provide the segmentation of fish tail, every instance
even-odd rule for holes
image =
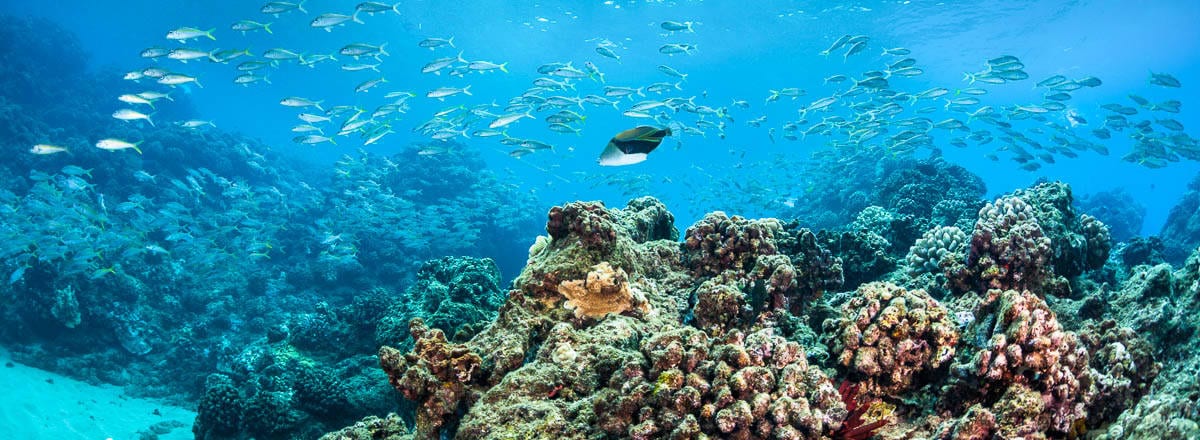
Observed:
[[[361,24],[366,24],[362,20],[358,18],[358,13],[359,15],[360,10],[356,10],[352,15],[351,17],[352,21]]]
[[[451,37],[447,39],[447,44],[452,48],[456,48],[456,47],[453,42],[455,37],[451,36]]]
[[[402,1],[398,1],[391,7],[392,11],[399,15],[401,14],[399,8],[398,10],[399,6],[404,2]]]
[[[328,140],[330,143],[336,146],[337,145],[335,141],[332,137],[329,137]]]
[[[153,127],[155,127],[155,125],[151,118],[152,117],[154,113],[150,114],[152,115],[146,115],[148,116],[144,119]]]
[[[216,29],[217,28],[213,28],[211,29],[210,29],[205,32],[205,36],[215,41],[216,39],[213,33]]]
[[[391,55],[387,52],[386,52],[385,48],[388,43],[384,41],[384,43],[380,45],[378,49],[379,55],[387,56]],[[378,55],[376,57],[378,60]]]
[[[197,86],[201,88],[203,88],[203,86],[200,82],[199,79],[195,79],[194,81]]]
[[[272,84],[268,77],[265,76],[261,78],[265,83],[270,84]]]
[[[469,85],[462,89],[462,92],[467,95],[472,95],[469,91],[471,85]]]
[[[304,3],[308,0],[301,0],[297,5],[297,10],[298,10],[303,13],[307,14],[309,12],[303,7]],[[275,16],[278,17],[278,15]]]
[[[463,57],[464,53],[465,52],[460,50],[459,54],[457,56],[457,61],[461,62],[462,63],[467,63],[468,61],[464,58]],[[439,71],[440,73],[440,68]],[[439,72],[434,72],[437,73]]]
[[[509,73],[509,72],[506,66],[507,66],[508,62],[504,62],[506,63],[502,63],[499,67],[499,71],[500,70],[505,73]]]
[[[264,23],[262,27],[264,31],[265,31],[269,34],[273,34],[273,32],[270,28],[270,25],[273,23],[266,23],[265,25]]]
[[[144,139],[143,141],[139,141],[133,144],[131,148],[135,150],[139,155],[143,154],[142,150],[140,149],[140,145],[145,142]]]

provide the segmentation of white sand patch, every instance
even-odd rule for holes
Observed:
[[[132,398],[124,394],[122,388],[113,386],[96,386],[41,370],[14,363],[8,366],[11,358],[5,350],[0,350],[0,431],[6,439],[55,439],[124,440],[156,438],[142,434],[156,431],[160,440],[192,439],[191,427],[195,416],[193,411],[164,404],[154,400]]]

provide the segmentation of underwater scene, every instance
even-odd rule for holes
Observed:
[[[1091,0],[524,1],[10,0],[0,3],[0,384],[0,435],[17,439],[1200,439],[1200,111],[1200,2]]]

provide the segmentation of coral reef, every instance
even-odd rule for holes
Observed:
[[[972,234],[965,267],[951,269],[957,272],[949,274],[955,288],[960,291],[995,289],[1038,289],[1051,274],[1048,266],[1051,255],[1051,240],[1045,236],[1032,208],[1019,197],[1003,197],[981,209]]]
[[[642,200],[621,210],[611,210],[598,203],[573,203],[549,210],[547,228],[550,239],[532,250],[529,264],[518,278],[493,324],[463,344],[451,343],[417,319],[411,324],[417,345],[411,354],[384,347],[379,358],[397,390],[418,403],[416,437],[500,438],[545,436],[655,438],[666,435],[750,438],[803,438],[832,435],[848,414],[835,387],[818,366],[809,364],[801,346],[777,334],[772,323],[792,309],[819,297],[831,276],[840,280],[840,269],[819,265],[836,261],[808,230],[786,231],[776,222],[711,215],[687,230],[688,242],[640,241],[646,223],[628,219],[665,211],[657,201]],[[703,330],[687,325],[688,319],[715,324]],[[783,247],[796,253],[779,253]]]
[[[917,385],[912,382],[916,377],[947,364],[954,354],[959,337],[957,326],[946,309],[922,290],[909,291],[893,284],[873,282],[859,286],[853,297],[841,306],[841,315],[838,319],[826,321],[826,334],[829,338],[830,351],[835,354],[838,366],[850,372],[849,377],[857,381],[861,393],[877,396],[897,395]]]

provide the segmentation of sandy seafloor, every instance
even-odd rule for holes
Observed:
[[[108,385],[96,386],[45,371],[14,363],[6,350],[0,346],[0,409],[0,439],[97,439],[101,440],[152,439],[168,440],[193,438],[191,428],[195,415],[193,411],[148,399],[138,399],[125,395],[122,388]]]

